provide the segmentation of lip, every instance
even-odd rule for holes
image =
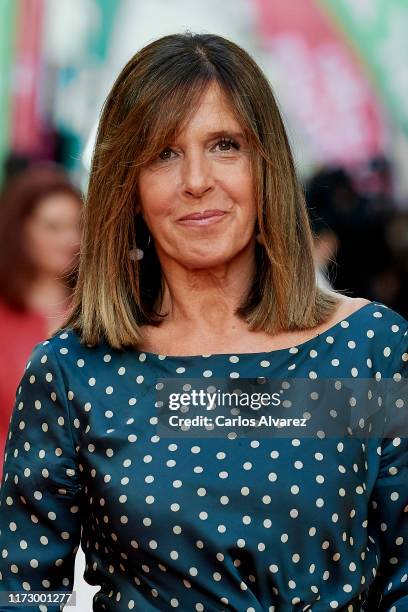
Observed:
[[[226,210],[212,209],[207,209],[196,213],[192,213],[189,215],[185,215],[184,217],[180,217],[179,221],[190,221],[190,220],[194,221],[198,220],[200,221],[204,219],[208,219],[212,217],[220,217],[226,214]]]
[[[220,223],[224,219],[228,216],[225,214],[220,216],[212,216],[207,218],[195,219],[189,219],[178,221],[179,225],[182,225],[192,227],[208,226],[214,224]]]

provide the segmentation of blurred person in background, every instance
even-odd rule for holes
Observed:
[[[316,173],[309,181],[306,187],[306,197],[312,220],[318,219],[319,229],[323,223],[337,240],[335,259],[328,259],[326,274],[331,280],[334,288],[352,295],[361,295],[368,299],[382,301],[405,316],[407,315],[406,303],[403,297],[404,277],[400,253],[404,240],[400,232],[394,232],[395,221],[398,217],[390,189],[389,166],[374,159],[370,164],[370,182],[357,188],[347,171],[342,168],[325,168]]]
[[[371,268],[371,263],[366,236],[368,221],[368,215],[365,205],[365,201],[359,196],[345,170],[341,168],[324,168],[314,175],[307,185],[306,196],[309,208],[315,212],[331,229],[337,237],[338,243],[335,262],[330,263],[328,273],[332,281],[334,288],[343,290],[351,295],[361,295],[368,298],[368,272]]]
[[[58,327],[69,312],[71,292],[74,282],[74,272],[80,239],[79,226],[82,203],[80,194],[61,169],[51,163],[36,163],[11,178],[0,195],[0,332],[2,340],[0,351],[0,474],[2,470],[5,440],[17,385],[33,344],[44,339]]]
[[[339,241],[337,235],[315,209],[311,206],[309,209],[309,214],[313,238],[313,257],[315,265],[317,283],[319,287],[329,290],[333,289],[331,278],[332,265],[335,265],[335,258],[339,245]]]
[[[399,211],[394,214],[385,227],[385,237],[393,259],[393,266],[386,270],[374,280],[372,289],[375,294],[379,296],[384,295],[384,300],[388,300],[387,303],[391,302],[394,308],[406,318],[408,318],[408,303],[407,296],[408,276],[408,212],[404,211]]]

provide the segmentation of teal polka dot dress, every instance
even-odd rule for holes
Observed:
[[[404,437],[324,439],[312,438],[161,438],[157,434],[156,379],[168,377],[246,377],[328,377],[390,378],[405,384],[408,366],[408,321],[382,303],[370,302],[321,334],[295,347],[259,353],[169,356],[131,350],[117,351],[104,344],[92,348],[81,344],[76,333],[69,329],[34,348],[18,389],[7,440],[0,498],[0,590],[9,591],[69,592],[72,588],[75,555],[80,541],[86,556],[85,581],[101,587],[93,599],[93,611],[199,611],[272,612],[300,611],[327,612],[331,610],[408,612],[408,439]],[[48,600],[31,608],[46,611],[60,610],[60,604]],[[401,395],[399,406],[406,411],[408,398]],[[18,609],[2,602],[0,610]]]

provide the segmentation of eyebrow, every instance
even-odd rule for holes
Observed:
[[[235,140],[239,140],[241,139],[243,143],[247,143],[247,137],[243,132],[239,131],[230,130],[222,129],[224,130],[219,130],[207,132],[204,137],[209,140],[210,139],[220,138],[225,137],[230,137]]]
[[[240,132],[236,132],[224,129],[224,130],[209,132],[206,135],[207,137],[212,138],[222,137],[229,136],[238,139],[240,138],[245,139],[245,137],[244,133]]]

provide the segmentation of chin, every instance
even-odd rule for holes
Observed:
[[[53,275],[58,277],[65,274],[69,271],[70,267],[69,264],[64,264],[62,265],[57,265],[51,268],[47,269],[48,274]]]
[[[204,269],[222,265],[227,263],[231,259],[231,255],[228,255],[224,253],[217,256],[212,252],[210,258],[208,251],[203,251],[203,252],[190,257],[181,261],[182,265],[187,268]]]

